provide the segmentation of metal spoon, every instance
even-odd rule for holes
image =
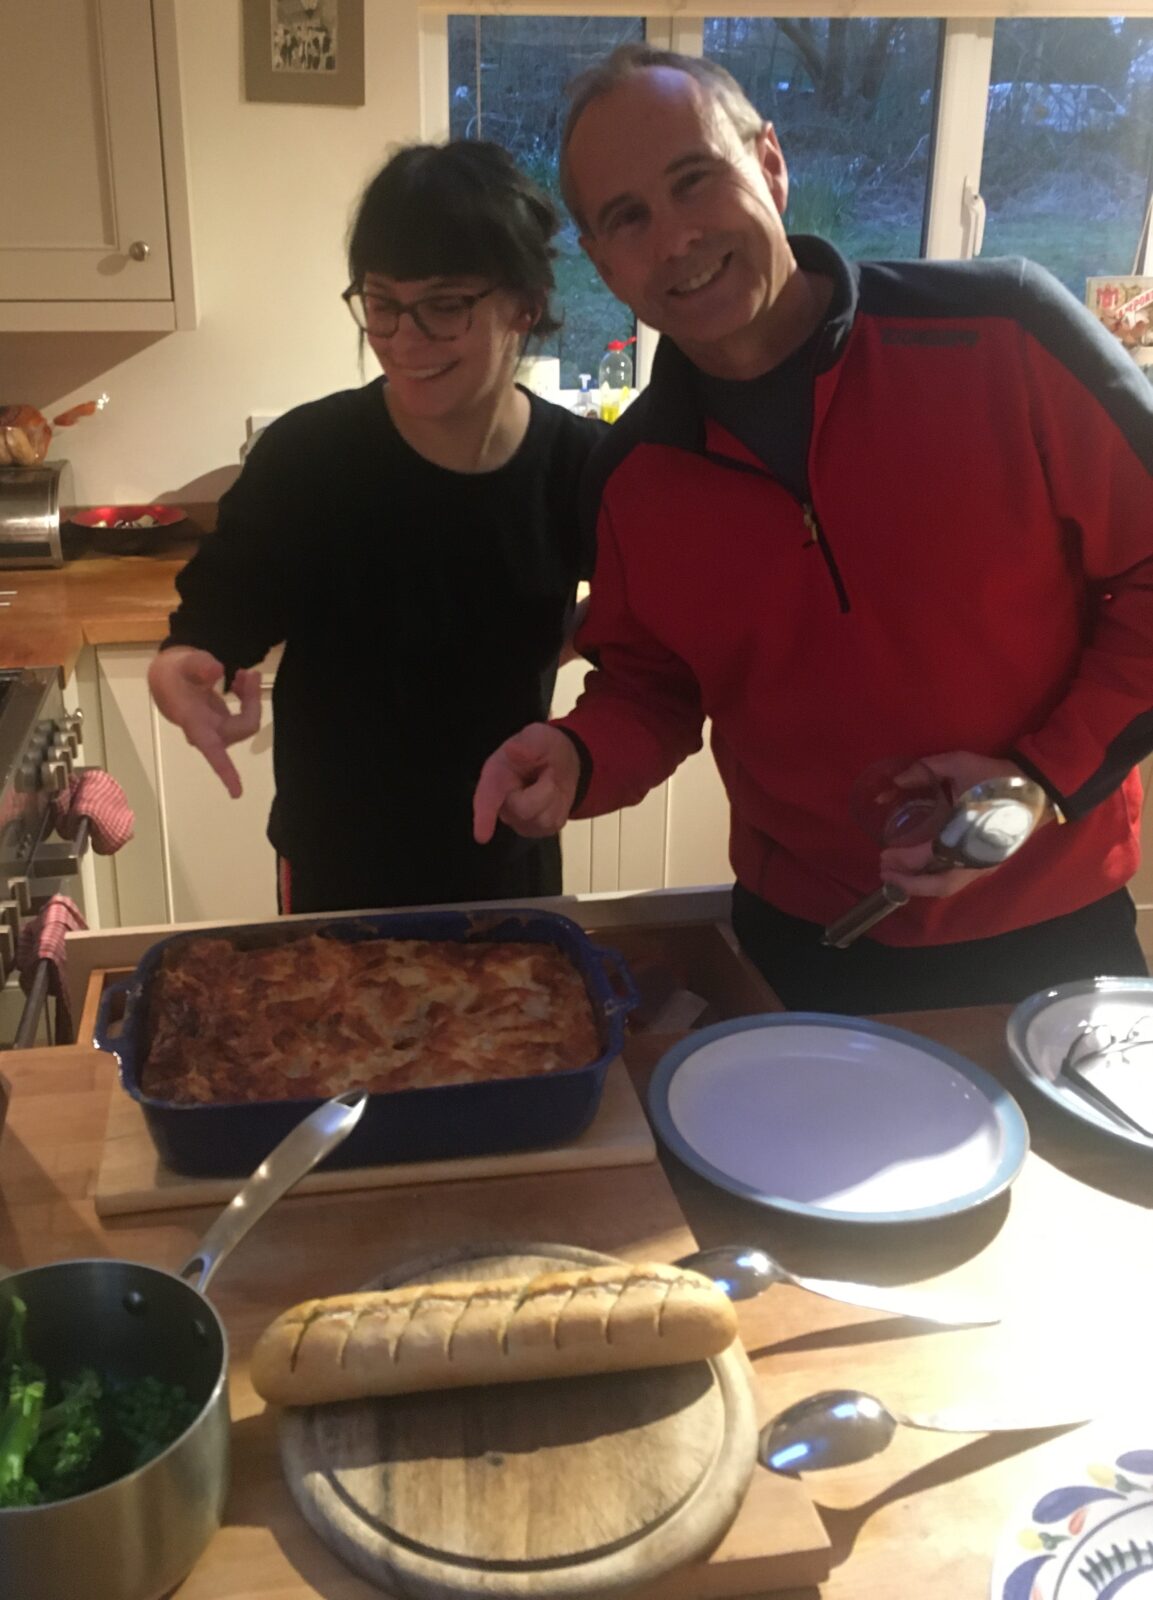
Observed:
[[[1021,776],[987,779],[963,792],[933,843],[933,859],[926,871],[943,871],[955,866],[987,870],[1004,862],[1024,844],[1045,812],[1048,798],[1038,784]],[[821,940],[824,945],[843,949],[909,900],[908,893],[895,884],[884,884],[827,927]]]
[[[892,1440],[898,1424],[924,1430],[971,1434],[1047,1430],[1080,1425],[1091,1419],[1083,1409],[1067,1415],[992,1413],[960,1407],[929,1413],[905,1413],[889,1409],[877,1399],[860,1391],[849,1389],[820,1392],[786,1408],[764,1426],[759,1437],[758,1461],[770,1470],[783,1473],[823,1470],[863,1461],[884,1450]]]
[[[705,1274],[736,1301],[754,1298],[778,1283],[790,1284],[841,1303],[917,1319],[945,1327],[983,1326],[998,1323],[1001,1318],[986,1308],[933,1294],[908,1293],[844,1281],[814,1278],[793,1274],[762,1248],[745,1244],[709,1248],[680,1258],[675,1264]]]

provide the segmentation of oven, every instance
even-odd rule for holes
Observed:
[[[27,1000],[21,995],[15,971],[17,945],[21,931],[55,893],[66,894],[83,910],[80,864],[88,843],[88,819],[82,821],[74,841],[63,841],[54,835],[50,805],[53,794],[67,787],[80,751],[81,713],[66,711],[57,667],[0,671],[0,1049],[63,1041],[56,1026],[48,1035],[49,975],[48,963],[40,962]]]

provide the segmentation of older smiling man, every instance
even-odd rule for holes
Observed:
[[[1134,766],[1153,745],[1153,391],[1118,346],[1046,272],[1024,261],[848,263],[824,240],[786,235],[787,167],[777,138],[726,73],[708,62],[629,46],[576,82],[564,142],[565,191],[587,251],[610,289],[663,334],[650,385],[593,458],[590,503],[599,542],[592,605],[578,644],[598,665],[570,717],[523,729],[485,763],[475,799],[476,837],[487,839],[498,817],[530,837],[635,802],[699,745],[705,716],[730,802],[735,927],[788,1006],[857,1012],[1008,1000],[1074,976],[1145,971],[1126,885],[1137,865],[1140,786]],[[993,871],[926,872],[928,845],[882,853],[850,819],[854,778],[877,758],[917,756],[957,789],[989,776],[1024,773],[1041,782],[1066,824],[1043,826],[1013,859]],[[821,929],[877,883],[879,872],[915,898],[845,952],[821,947]]]

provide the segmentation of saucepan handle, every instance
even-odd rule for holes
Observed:
[[[631,1011],[639,1004],[640,994],[622,953],[613,948],[592,943],[590,947],[614,993],[605,1006],[606,1015],[613,1016]]]
[[[328,1100],[300,1122],[265,1159],[202,1238],[199,1249],[177,1273],[203,1294],[219,1266],[273,1204],[294,1187],[314,1166],[347,1138],[362,1116],[368,1101],[367,1091],[353,1090]]]

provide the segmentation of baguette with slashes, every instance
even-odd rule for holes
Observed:
[[[705,1276],[668,1265],[623,1263],[524,1277],[425,1284],[304,1302],[280,1315],[262,1334],[252,1355],[251,1376],[256,1391],[270,1403],[299,1406],[451,1387],[565,1377],[675,1364],[708,1358],[723,1351],[736,1335],[736,1315],[726,1295]]]

